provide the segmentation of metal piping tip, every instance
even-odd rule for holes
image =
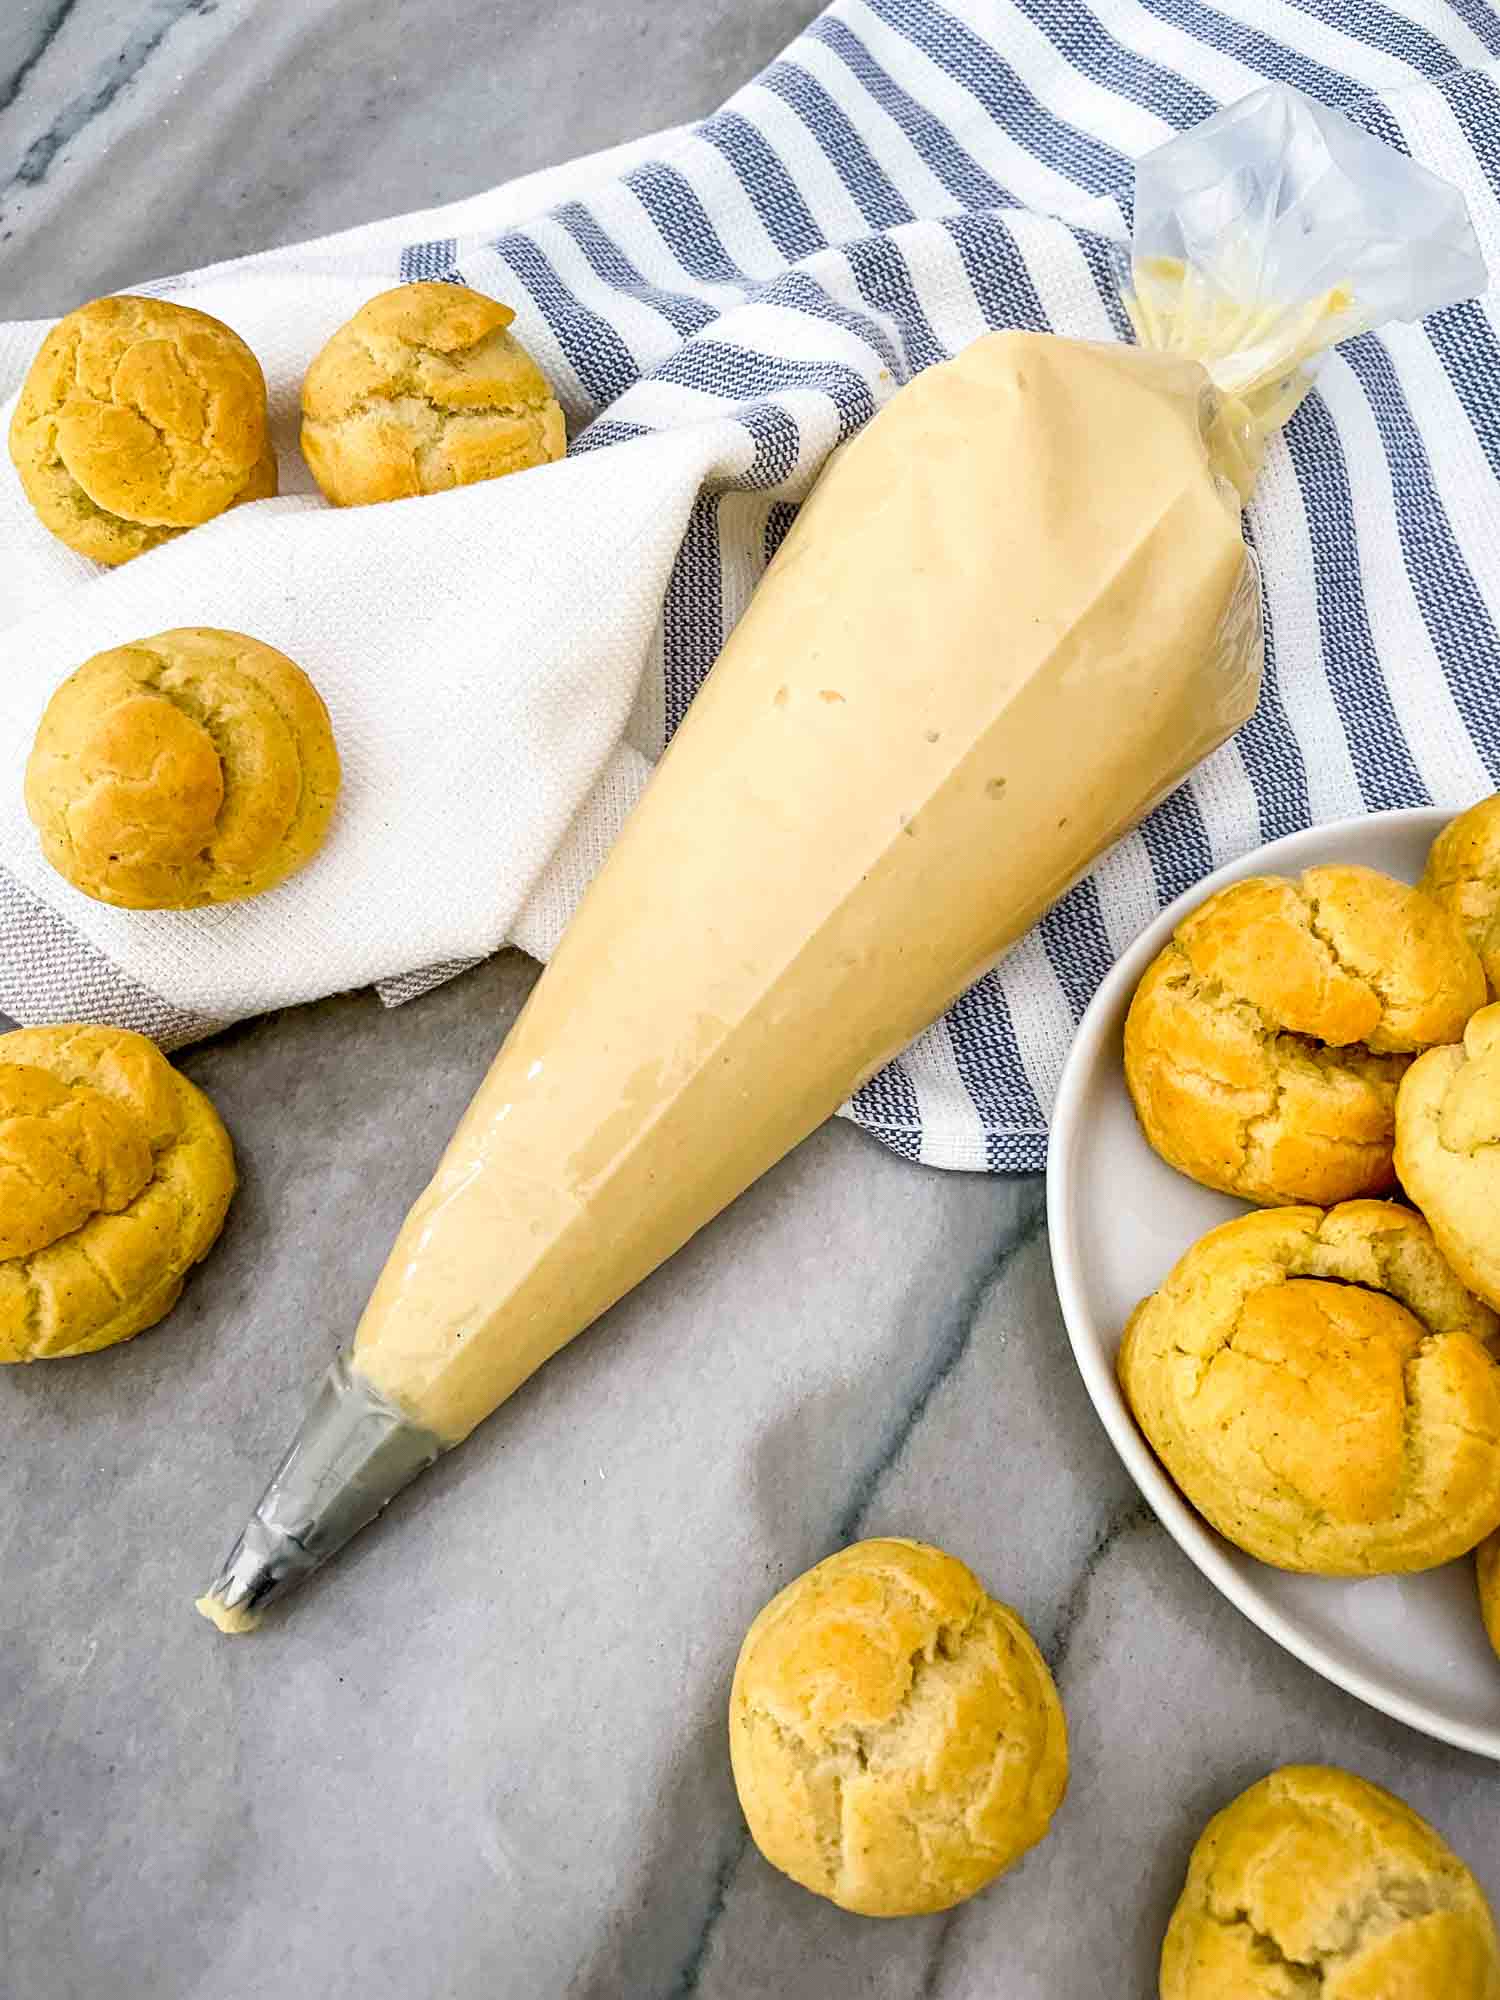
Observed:
[[[237,1540],[205,1596],[196,1600],[196,1608],[224,1633],[241,1633],[255,1628],[268,1604],[308,1569],[306,1554],[286,1535],[276,1540],[264,1519],[254,1516]]]
[[[443,1440],[411,1420],[353,1369],[341,1353],[326,1372],[296,1438],[280,1463],[253,1514],[197,1609],[223,1632],[241,1633],[254,1628],[266,1608],[334,1553],[447,1448]]]

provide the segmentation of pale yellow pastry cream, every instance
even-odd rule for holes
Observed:
[[[1251,711],[1259,688],[1259,608],[1233,493],[1212,467],[1201,424],[1208,380],[1191,359],[1005,332],[918,376],[837,456],[813,492],[402,1230],[356,1334],[354,1370],[439,1437],[454,1442],[827,1117],[1020,935],[1087,865]]]
[[[195,1608],[204,1617],[214,1624],[220,1633],[228,1635],[241,1635],[254,1630],[260,1622],[258,1616],[239,1607],[228,1607],[210,1594],[195,1599]]]

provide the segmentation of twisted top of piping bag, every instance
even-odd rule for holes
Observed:
[[[1393,319],[1412,320],[1486,290],[1489,276],[1460,191],[1363,131],[1337,112],[1279,83],[1260,89],[1147,154],[1136,166],[1134,231],[1123,300],[1141,344],[1200,360],[1219,394],[1207,425],[1214,466],[1248,499],[1268,440],[1301,403],[1323,355],[1337,342]]]

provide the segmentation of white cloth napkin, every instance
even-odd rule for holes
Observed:
[[[324,505],[295,446],[300,377],[321,340],[394,276],[390,258],[425,224],[464,217],[468,203],[339,238],[330,257],[317,244],[149,288],[225,318],[246,338],[266,368],[283,498],[236,511],[112,573],[73,553],[37,523],[7,456],[0,464],[0,613],[7,665],[0,682],[0,858],[17,894],[57,914],[56,954],[20,950],[20,926],[7,924],[0,996],[28,1018],[80,1012],[81,939],[143,995],[144,1025],[172,1044],[226,1021],[399,974],[387,997],[401,998],[512,937],[545,958],[650,769],[624,738],[673,562],[703,480],[741,465],[749,445],[735,427],[674,433],[454,493],[355,511]],[[181,623],[246,629],[302,663],[328,702],[345,770],[334,833],[316,860],[280,889],[242,904],[193,913],[115,911],[75,892],[42,861],[20,797],[25,760],[43,706],[62,677],[92,652]],[[635,146],[526,183],[485,205],[491,225],[616,169],[642,150]],[[24,370],[45,327],[5,328],[0,383]]]

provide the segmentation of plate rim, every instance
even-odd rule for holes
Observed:
[[[1336,1661],[1320,1643],[1244,1582],[1229,1562],[1220,1540],[1178,1491],[1156,1459],[1125,1404],[1105,1342],[1096,1331],[1083,1294],[1081,1233],[1074,1230],[1068,1193],[1081,1132],[1080,1103],[1103,1050],[1109,1021],[1183,916],[1207,895],[1235,880],[1260,872],[1292,872],[1276,864],[1299,854],[1308,846],[1365,831],[1377,819],[1436,832],[1453,819],[1455,808],[1421,806],[1343,817],[1281,836],[1221,865],[1167,905],[1116,960],[1081,1017],[1064,1063],[1050,1121],[1046,1181],[1047,1230],[1053,1275],[1071,1351],[1094,1409],[1122,1463],[1156,1517],[1197,1570],[1251,1623],[1324,1679],[1419,1733],[1500,1762],[1500,1728],[1465,1724],[1387,1686],[1370,1674]]]

